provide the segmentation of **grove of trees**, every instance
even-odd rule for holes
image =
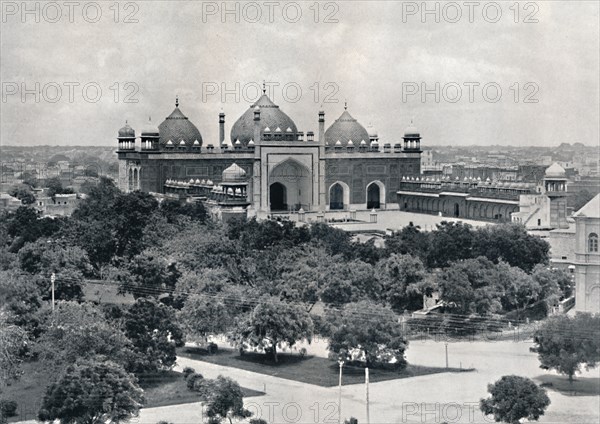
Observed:
[[[373,366],[379,363],[404,367],[407,342],[397,315],[423,308],[423,297],[438,292],[458,328],[464,324],[456,320],[523,312],[535,305],[545,305],[546,311],[558,301],[571,295],[570,277],[561,271],[548,269],[548,244],[514,223],[475,229],[465,224],[445,222],[429,233],[411,225],[385,238],[385,247],[354,241],[350,234],[322,223],[300,226],[288,221],[250,219],[223,225],[212,221],[201,203],[185,204],[169,200],[158,201],[147,193],[121,193],[110,179],[102,178],[70,217],[55,219],[44,218],[27,206],[1,216],[0,235],[0,334],[12,342],[9,356],[0,359],[11,365],[10,378],[18,377],[20,360],[40,361],[56,369],[56,377],[75,382],[90,369],[121,382],[119,387],[130,390],[141,375],[172,369],[176,359],[176,349],[186,341],[203,341],[211,334],[228,333],[236,345],[262,349],[277,361],[279,347],[311,339],[316,332],[331,337],[331,356]],[[91,283],[116,288],[123,294],[132,294],[136,302],[120,305],[91,304],[84,296]],[[137,397],[133,403],[108,408],[99,416],[90,405],[90,414],[76,422],[94,422],[136,412]],[[55,402],[59,388],[49,388],[41,417],[48,420],[74,413]],[[51,275],[55,274],[55,313],[49,306]],[[84,396],[90,388],[82,386],[76,389]],[[224,409],[214,409],[219,417]]]

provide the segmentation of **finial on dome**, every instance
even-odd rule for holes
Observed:
[[[263,94],[266,94],[266,83],[264,79],[263,82]]]
[[[347,110],[347,99],[345,100],[344,109]]]
[[[179,100],[178,95],[176,95],[176,99],[175,106],[178,107],[179,105]]]
[[[126,126],[128,124],[128,120],[126,120]]]

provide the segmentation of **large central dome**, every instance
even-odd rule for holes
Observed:
[[[339,141],[345,147],[351,139],[355,145],[361,142],[362,140],[369,141],[369,134],[365,128],[345,110],[342,114],[325,132],[325,142],[333,146]]]
[[[250,140],[254,138],[254,110],[257,105],[260,110],[260,133],[262,138],[265,128],[268,128],[273,135],[278,131],[282,134],[282,140],[288,139],[297,140],[297,127],[291,118],[278,108],[280,107],[275,105],[267,95],[263,94],[234,124],[231,130],[231,140],[232,144],[239,140],[245,147]]]
[[[158,126],[160,135],[159,142],[161,147],[165,147],[170,142],[169,147],[176,146],[181,150],[182,149],[188,150],[193,146],[198,147],[202,145],[202,137],[200,132],[196,126],[182,113],[178,106],[179,104],[177,100],[176,106],[172,113]]]

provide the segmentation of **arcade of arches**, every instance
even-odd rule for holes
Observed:
[[[337,181],[330,186],[329,191],[329,210],[342,210],[350,208],[350,189],[348,185],[341,181]],[[365,189],[364,208],[369,209],[385,209],[385,185],[379,181],[371,181]]]
[[[519,211],[519,207],[518,202],[510,203],[501,203],[492,199],[488,202],[484,201],[468,201],[462,198],[443,197],[409,196],[403,195],[399,199],[401,211],[425,213],[460,218],[479,220],[486,220],[511,221],[511,213]]]

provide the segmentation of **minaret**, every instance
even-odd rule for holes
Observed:
[[[219,114],[219,145],[220,147],[223,143],[225,139],[225,127],[224,129],[225,121],[225,115],[222,109],[221,108],[221,112]]]
[[[319,164],[318,187],[318,211],[324,211],[326,204],[326,198],[325,175],[326,164],[325,151],[325,112],[321,109],[318,114],[319,130]]]
[[[268,194],[268,189],[265,181],[265,186],[263,191],[261,165],[261,139],[260,132],[261,128],[260,109],[258,105],[254,109],[254,141],[255,145],[254,154],[253,175],[252,194],[252,204],[257,213],[266,207],[266,199],[263,203],[262,199],[265,199]]]

